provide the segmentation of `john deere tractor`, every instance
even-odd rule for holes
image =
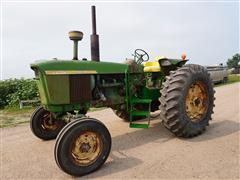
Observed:
[[[135,50],[133,59],[127,59],[124,63],[100,62],[99,47],[99,40],[96,29],[95,6],[92,6],[93,33],[91,36],[91,60],[83,59],[78,61],[78,43],[83,37],[83,33],[79,31],[73,31],[69,32],[70,39],[74,41],[74,55],[73,60],[61,60],[57,59],[37,61],[30,66],[35,73],[36,81],[38,86],[42,105],[36,109],[31,118],[31,129],[34,135],[43,140],[48,140],[56,138],[56,142],[54,152],[56,163],[63,171],[71,175],[80,176],[90,173],[98,169],[107,160],[111,147],[111,137],[109,131],[101,121],[94,118],[87,117],[86,114],[90,107],[107,107],[112,108],[115,114],[129,123],[130,128],[149,128],[151,118],[149,113],[160,110],[160,118],[164,126],[171,132],[177,136],[188,138],[196,136],[202,133],[209,124],[213,112],[214,100],[214,92],[212,83],[209,75],[207,71],[203,66],[192,64],[185,65],[188,60],[184,54],[181,59],[172,59],[164,57],[158,57],[153,61],[149,61],[149,56],[144,50],[138,49]],[[139,119],[146,119],[143,124]]]

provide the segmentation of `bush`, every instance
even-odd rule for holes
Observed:
[[[3,108],[7,106],[14,106],[18,105],[20,99],[21,100],[26,100],[37,99],[39,96],[37,86],[36,87],[36,82],[32,79],[7,79],[9,80],[0,81],[0,108]]]

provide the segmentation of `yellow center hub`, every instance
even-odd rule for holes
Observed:
[[[73,159],[76,163],[82,166],[86,166],[90,164],[91,164],[97,160],[103,149],[103,144],[99,134],[90,131],[86,131],[84,132],[76,138],[72,145],[71,152]]]
[[[41,125],[43,129],[53,131],[57,129],[58,128],[58,124],[57,124],[56,120],[51,119],[51,115],[49,112],[47,115],[46,113],[43,117],[43,120]]]
[[[185,101],[186,111],[188,116],[191,120],[193,122],[199,122],[201,119],[205,114],[208,108],[208,103],[207,105],[208,97],[206,86],[203,82],[199,81],[197,81],[192,84],[189,89],[186,98],[186,103]]]

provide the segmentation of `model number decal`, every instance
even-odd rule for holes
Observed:
[[[64,71],[61,70],[57,71],[56,70],[54,71],[48,70],[50,71],[45,71],[46,75],[59,75],[74,74],[97,74],[97,71],[93,70],[78,70],[74,71],[70,70]]]

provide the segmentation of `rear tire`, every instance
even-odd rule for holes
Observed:
[[[211,119],[211,116],[213,112],[214,102],[214,94],[213,85],[210,76],[205,68],[199,65],[190,64],[192,65],[186,65],[180,68],[175,71],[171,71],[169,75],[163,85],[161,92],[160,103],[161,103],[160,108],[161,112],[160,115],[163,123],[165,127],[177,136],[184,137],[191,137],[196,136],[202,133],[205,129]]]
[[[56,141],[54,152],[56,162],[60,169],[61,169],[68,174],[75,176],[82,176],[86,174],[90,173],[96,170],[102,166],[108,157],[111,149],[111,138],[110,134],[108,130],[103,123],[95,119],[89,118],[81,118],[83,119],[78,119],[71,122],[66,125],[59,134]]]
[[[53,119],[50,112],[46,110],[42,107],[37,107],[39,108],[36,108],[31,117],[30,122],[30,126],[31,130],[35,136],[43,140],[48,140],[55,139],[60,131],[66,124],[66,122],[59,120]]]

